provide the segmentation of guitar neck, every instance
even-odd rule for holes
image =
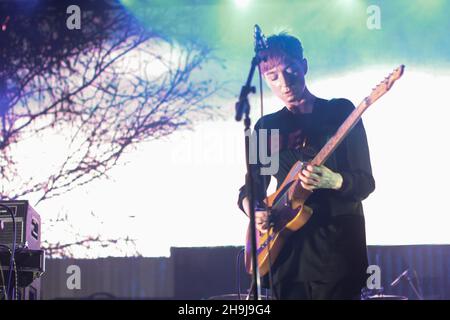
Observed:
[[[324,164],[329,157],[340,144],[350,131],[358,122],[361,118],[362,114],[367,110],[371,103],[368,102],[368,99],[364,99],[359,105],[347,118],[342,124],[339,128],[335,134],[325,145],[320,151],[313,159],[311,162],[312,165],[320,165]]]
[[[403,74],[405,66],[401,65],[372,90],[371,94],[362,101],[359,105],[350,115],[339,128],[335,135],[331,138],[314,158],[310,163],[314,165],[322,165],[329,157],[360,119],[362,115],[367,109],[372,104],[387,92],[391,88],[395,81],[399,79]]]

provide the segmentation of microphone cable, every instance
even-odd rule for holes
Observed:
[[[241,277],[241,257],[244,252],[245,252],[245,248],[242,248],[237,255],[236,262],[236,284],[237,288],[238,300],[242,300],[241,297],[241,283],[240,279]]]
[[[9,271],[7,283],[7,292],[10,297],[10,298],[14,299],[14,295],[12,294],[10,296],[11,287],[11,283],[15,262],[16,241],[17,237],[17,230],[16,225],[15,216],[13,212],[9,207],[5,205],[0,203],[0,208],[6,209],[6,211],[10,214],[12,221],[13,234],[12,245],[12,249],[10,249],[6,246],[11,253],[10,260]]]
[[[268,261],[269,265],[268,269],[269,285],[271,295],[270,296],[272,301],[275,294],[273,284],[272,264],[271,253],[271,237],[273,233],[274,229],[274,224],[273,219],[270,218],[271,214],[271,209],[267,206],[268,201],[267,192],[268,185],[267,184],[266,179],[263,178],[263,187],[265,191],[266,195],[265,199],[264,204],[270,223],[267,231],[268,233],[268,248],[267,246],[268,254]],[[260,65],[259,63],[258,66],[259,83],[260,91],[260,107],[261,119],[264,115],[263,92],[263,88],[262,75]],[[271,156],[272,154],[272,150],[270,150]],[[257,141],[259,145],[259,140],[257,140]]]

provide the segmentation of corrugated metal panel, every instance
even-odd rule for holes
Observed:
[[[386,294],[390,294],[407,296],[410,299],[418,299],[406,277],[402,278],[398,285],[394,287],[389,286],[403,271],[409,268],[412,284],[417,286],[417,279],[421,290],[425,299],[450,299],[450,245],[407,245],[403,246],[368,246],[369,263],[379,265],[381,269],[381,279],[382,285]],[[416,278],[413,271],[417,272]]]
[[[99,298],[103,296],[127,299],[153,299],[173,297],[173,273],[171,261],[167,258],[104,258],[100,259],[46,259],[46,271],[42,278],[42,299],[73,299],[88,298],[93,295]],[[81,273],[81,289],[69,289],[67,285],[67,280],[71,274],[66,273],[67,269],[71,265],[79,266]]]
[[[172,298],[199,299],[219,294],[234,293],[236,286],[236,274],[235,270],[236,256],[241,247],[212,247],[208,248],[172,248],[170,258],[129,258],[81,259],[47,259],[46,264],[46,272],[42,278],[42,299],[74,299],[87,298],[96,293],[106,293],[113,297],[127,299],[168,299]],[[415,270],[425,299],[450,299],[450,245],[409,245],[407,246],[368,246],[369,263],[379,265],[381,270],[381,281],[385,294],[403,295],[412,300],[416,297],[407,280],[403,279],[395,288],[389,284],[406,269]],[[66,283],[69,276],[66,271],[69,265],[78,265],[81,270],[81,290],[68,290]],[[245,288],[247,275],[241,270],[242,287]]]

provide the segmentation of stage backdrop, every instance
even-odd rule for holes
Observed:
[[[48,190],[58,185],[53,197],[38,203],[35,208],[42,216],[43,226],[42,237],[49,245],[66,248],[66,256],[77,258],[140,255],[147,257],[169,257],[171,247],[240,246],[244,244],[248,218],[236,207],[238,189],[245,182],[243,124],[234,121],[234,103],[246,78],[253,52],[253,27],[257,22],[267,36],[284,30],[300,38],[309,67],[306,78],[310,91],[322,98],[348,98],[356,105],[400,63],[406,66],[404,77],[364,115],[363,120],[367,133],[376,188],[364,203],[368,245],[450,244],[448,194],[450,153],[447,146],[450,135],[448,95],[450,73],[449,0],[418,1],[319,0],[267,1],[180,1],[122,0],[115,9],[125,13],[153,36],[137,50],[130,50],[105,74],[94,82],[96,95],[89,90],[56,106],[73,112],[63,116],[58,112],[51,113],[29,133],[11,137],[11,149],[2,149],[2,196],[18,194],[36,204]],[[123,19],[108,19],[108,15],[97,16],[89,5],[82,7],[81,30],[67,30],[65,1],[20,1],[27,9],[18,9],[8,18],[1,16],[3,36],[15,35],[18,43],[28,36],[31,46],[11,46],[19,53],[9,54],[5,41],[0,48],[3,58],[31,57],[27,69],[41,71],[43,53],[50,54],[46,46],[38,47],[45,39],[61,45],[69,37],[78,41],[83,32],[102,27],[111,44],[123,36]],[[63,60],[57,63],[62,79],[50,83],[50,87],[63,94],[99,68],[82,66],[103,52],[98,47],[73,46],[86,50],[84,58]],[[73,170],[70,149],[79,142],[70,135],[78,132],[78,126],[66,122],[81,114],[92,120],[89,115],[99,110],[107,116],[97,124],[103,128],[88,152],[80,145],[84,160]],[[186,60],[193,71],[189,78],[181,78],[175,92],[179,93],[164,110],[183,117],[164,130],[159,126],[168,122],[165,112],[150,112],[159,104],[153,100],[173,92],[166,87],[152,92],[155,79],[172,79],[177,73],[169,68]],[[115,165],[106,172],[96,157],[110,147],[104,140],[142,125],[139,134],[160,128],[140,141],[141,135],[120,137],[119,142],[134,141],[119,158],[109,158]],[[7,118],[18,127],[25,112],[47,106],[48,100],[36,96],[29,106],[15,99],[16,117]],[[264,113],[274,112],[284,106],[264,87]],[[46,3],[57,3],[56,9],[47,12],[55,21],[44,28],[37,28]],[[112,121],[108,112],[119,106],[138,110]],[[201,94],[203,104],[210,106],[204,113],[190,113],[193,105],[197,106],[195,94]],[[260,116],[258,95],[251,95],[253,125]],[[42,179],[34,188],[10,191],[14,184]],[[24,31],[27,24],[17,20],[19,15],[33,18],[37,26]],[[77,175],[89,169],[103,176],[88,183],[88,177]],[[59,169],[77,182],[77,186],[66,185]],[[40,83],[51,81],[57,72],[42,75]],[[18,89],[10,81],[0,85],[9,90]],[[159,116],[147,124],[141,115]],[[217,84],[212,91],[204,88],[209,82]],[[141,85],[135,96],[130,90],[134,85]],[[84,244],[99,237],[105,242]],[[45,37],[32,36],[34,31],[44,32]],[[117,91],[113,103],[107,94]],[[56,127],[46,121],[61,120]],[[23,78],[20,69],[16,74],[18,81]],[[89,1],[98,7],[103,1]],[[31,87],[29,95],[40,92]],[[50,131],[39,131],[42,124]]]

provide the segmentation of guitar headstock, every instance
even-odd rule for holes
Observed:
[[[366,98],[366,102],[368,100],[369,104],[370,104],[377,100],[389,90],[390,90],[394,83],[399,79],[400,79],[403,74],[405,66],[401,65],[397,68],[391,73],[381,82],[373,89],[370,95]]]

